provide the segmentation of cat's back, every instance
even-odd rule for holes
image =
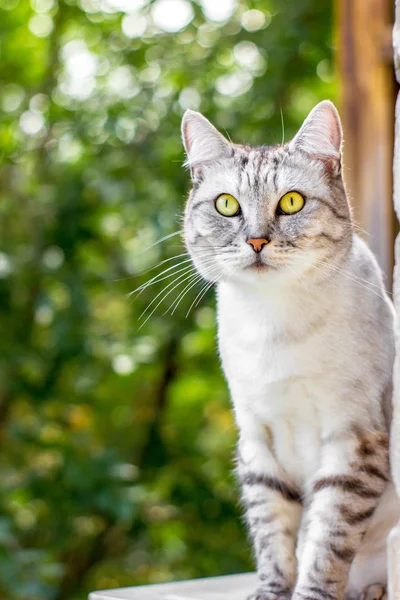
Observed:
[[[358,335],[361,341],[366,344],[367,337],[372,352],[376,343],[375,352],[382,352],[389,359],[394,356],[394,331],[395,311],[386,289],[382,272],[374,255],[365,242],[358,235],[354,234],[352,247],[347,264],[343,269],[343,280],[348,292],[348,326],[354,328],[354,333]]]
[[[378,298],[385,304],[389,318],[392,319],[395,313],[386,288],[384,279],[387,276],[383,274],[373,253],[370,249],[365,241],[357,234],[353,234],[353,239],[348,261],[348,270],[344,269],[342,273],[355,277],[355,283],[360,295],[367,297],[371,299],[371,294],[363,294],[358,283],[364,283],[366,292],[367,292],[374,287]]]

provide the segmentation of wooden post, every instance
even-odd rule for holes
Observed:
[[[354,211],[356,223],[368,232],[365,239],[375,254],[390,284],[393,262],[394,222],[391,198],[392,192],[392,162],[394,98],[393,57],[391,43],[393,0],[337,0],[337,41],[339,74],[342,88],[340,108],[344,129],[344,175]]]
[[[393,417],[391,435],[391,466],[395,484],[400,497],[400,233],[396,239],[395,252],[395,266],[393,278],[394,282],[394,297],[397,316],[396,357],[394,372]],[[389,600],[400,600],[400,595],[400,521],[390,534],[388,544],[389,567],[388,572],[388,588]],[[394,182],[393,197],[394,205],[397,216],[400,221],[400,92],[397,97],[395,116],[395,139],[393,169],[393,178]],[[395,70],[397,79],[400,84],[400,0],[396,0],[396,11],[395,24],[393,32],[393,39]]]

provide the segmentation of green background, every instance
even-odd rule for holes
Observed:
[[[281,110],[288,140],[316,101],[337,96],[332,64],[332,9],[330,0],[220,1],[226,15],[214,14],[218,3],[177,0],[182,21],[171,24],[172,6],[137,0],[0,0],[0,337],[0,598],[15,600],[82,600],[90,590],[240,572],[253,569],[251,553],[242,520],[233,468],[236,434],[215,347],[214,300],[212,290],[186,315],[202,286],[190,288],[174,313],[165,312],[187,283],[182,279],[141,328],[140,314],[173,279],[174,268],[164,274],[172,276],[131,297],[127,294],[169,266],[187,267],[179,234],[152,247],[159,238],[179,230],[189,183],[179,133],[181,115],[186,107],[197,108],[237,142],[274,144],[282,140]],[[163,294],[148,309],[149,315]]]

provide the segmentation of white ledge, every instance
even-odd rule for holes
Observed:
[[[180,582],[117,589],[92,592],[89,596],[89,600],[229,600],[245,600],[246,597],[255,590],[257,583],[257,578],[255,573],[235,575],[211,578],[207,578]]]

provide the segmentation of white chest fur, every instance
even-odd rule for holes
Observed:
[[[372,367],[360,359],[361,348],[365,342],[358,334],[344,294],[337,292],[334,296],[328,291],[316,304],[309,295],[278,288],[273,292],[242,288],[234,283],[220,283],[218,290],[218,318],[220,355],[231,393],[237,424],[243,435],[257,435],[257,427],[267,427],[273,434],[275,455],[279,463],[292,479],[302,486],[314,476],[319,465],[321,444],[325,437],[350,427],[356,414],[359,421],[374,408],[368,405],[368,394],[354,394],[355,381],[368,388],[368,370]]]

